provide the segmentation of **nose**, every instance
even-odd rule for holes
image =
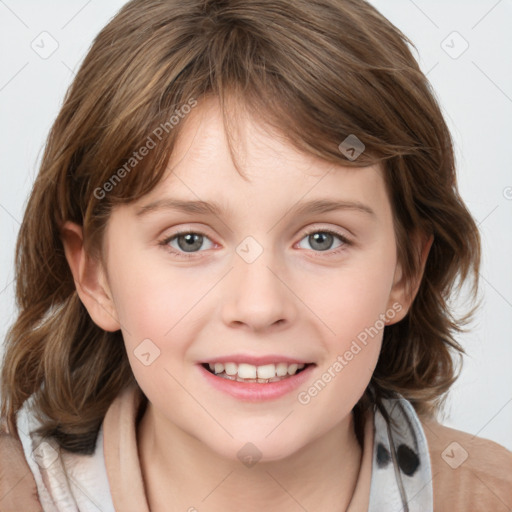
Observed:
[[[226,277],[223,290],[222,317],[226,325],[244,327],[252,331],[263,331],[274,328],[284,327],[294,321],[297,313],[297,298],[292,291],[293,287],[284,271],[270,255],[271,251],[265,251],[252,264],[237,256],[234,259],[234,268]]]

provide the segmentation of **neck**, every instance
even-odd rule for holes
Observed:
[[[314,440],[297,452],[281,460],[266,462],[261,461],[250,467],[246,467],[237,460],[223,458],[195,438],[155,413],[154,409],[150,402],[137,428],[139,455],[149,508],[154,512],[167,511],[194,511],[207,507],[209,511],[240,510],[251,512],[271,509],[285,512],[303,509],[322,511],[345,511],[349,505],[358,477],[362,451],[355,434],[352,414],[334,428],[319,438]]]

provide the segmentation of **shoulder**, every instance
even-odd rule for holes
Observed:
[[[114,512],[105,465],[103,449],[103,433],[101,427],[98,433],[94,453],[90,454],[75,453],[60,447],[56,439],[49,437],[42,437],[36,432],[40,424],[37,415],[28,400],[18,412],[16,420],[16,429],[19,434],[19,440],[13,432],[9,433],[5,426],[0,426],[0,512],[30,512],[79,510],[83,512],[97,512],[99,504],[102,512]],[[94,501],[89,497],[94,496]]]
[[[3,429],[0,432],[0,509],[4,512],[17,511],[22,510],[28,512],[42,512],[42,508],[38,498],[37,486],[25,457],[21,442]]]
[[[421,421],[428,444],[432,469],[434,500],[434,510],[437,512],[457,510],[493,510],[493,512],[510,511],[512,507],[512,452],[495,442],[462,431],[447,427],[432,419],[421,419]]]

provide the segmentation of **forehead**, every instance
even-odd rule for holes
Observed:
[[[296,202],[302,199],[309,200],[326,196],[339,199],[365,199],[372,203],[380,202],[385,191],[381,164],[358,168],[332,163],[298,149],[282,134],[248,114],[237,111],[236,122],[228,124],[235,154],[231,154],[226,133],[226,129],[219,105],[214,97],[201,102],[185,119],[169,160],[166,174],[161,182],[143,199],[144,203],[167,195],[201,201],[204,197],[216,197],[221,204],[243,199],[247,207],[261,199]]]
[[[317,175],[327,171],[331,164],[297,149],[286,139],[285,135],[274,128],[251,115],[240,106],[236,106],[237,110],[227,113],[227,119],[237,163],[243,168],[243,174],[250,179],[252,172],[259,176],[265,163],[272,163],[270,171],[275,168],[291,167],[304,172],[311,168],[316,169]],[[218,101],[214,98],[208,98],[187,118],[169,162],[172,167],[184,158],[194,164],[201,165],[205,162],[217,161],[224,164],[230,163],[232,156],[229,151],[226,129]]]

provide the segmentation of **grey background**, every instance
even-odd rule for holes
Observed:
[[[512,267],[510,263],[512,251],[512,54],[512,40],[509,35],[512,24],[512,4],[511,0],[453,1],[372,0],[373,4],[414,42],[418,49],[417,57],[433,86],[455,140],[461,194],[479,224],[483,240],[483,264],[481,270],[482,305],[469,332],[458,337],[468,353],[461,376],[450,392],[444,424],[498,442],[512,450]],[[0,344],[15,316],[13,276],[14,243],[30,189],[37,172],[45,139],[61,105],[64,94],[94,37],[123,4],[124,0],[62,0],[58,1],[0,0]],[[454,305],[458,308],[463,304],[460,300]],[[54,48],[52,55],[44,55]]]

